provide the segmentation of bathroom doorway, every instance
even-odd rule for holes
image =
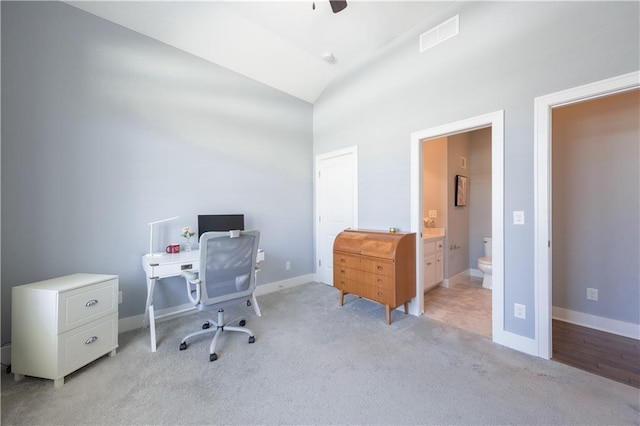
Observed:
[[[422,141],[423,163],[423,239],[425,247],[424,262],[425,276],[423,282],[424,304],[424,316],[491,338],[492,324],[491,287],[489,276],[483,286],[484,273],[478,269],[478,259],[490,256],[485,250],[491,250],[491,216],[491,126],[452,135],[448,135]],[[436,242],[439,249],[434,257],[429,247],[432,241]],[[430,279],[429,268],[438,268],[437,279]],[[464,178],[464,188],[456,185]]]
[[[504,273],[504,202],[503,198],[504,188],[504,167],[503,162],[504,140],[504,110],[414,132],[411,136],[411,231],[423,236],[424,217],[430,215],[424,204],[424,151],[425,141],[442,137],[452,137],[482,129],[490,128],[491,148],[491,214],[492,264],[491,318],[491,337],[493,341],[508,347],[517,347],[518,342],[513,340],[512,333],[504,332],[504,291],[503,287]],[[416,245],[416,276],[417,280],[416,297],[410,304],[411,314],[418,315],[424,314],[425,303],[424,288],[424,258],[425,252],[422,238],[419,238]],[[449,252],[449,243],[445,239],[443,251]],[[450,286],[452,277],[448,276],[448,283]],[[469,158],[465,158],[468,167]],[[454,184],[448,182],[449,187]],[[463,253],[460,248],[458,253]]]

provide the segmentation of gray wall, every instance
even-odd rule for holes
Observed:
[[[118,274],[124,295],[120,318],[144,313],[146,285],[139,257],[148,251],[148,222],[176,215],[181,219],[159,227],[162,246],[178,240],[181,227],[189,225],[196,229],[198,213],[245,213],[247,227],[261,230],[261,246],[268,255],[258,281],[263,284],[312,273],[312,105],[60,2],[2,2],[2,341],[10,340],[10,289],[16,285],[77,272]],[[156,292],[157,308],[188,303],[182,279],[171,279]],[[291,270],[285,271],[285,261],[291,261]]]
[[[639,2],[526,2],[452,3],[449,13],[427,17],[424,23],[387,44],[384,49],[336,79],[314,106],[314,155],[357,144],[359,159],[359,227],[386,229],[390,224],[405,229],[410,229],[410,136],[412,132],[499,110],[505,110],[504,182],[505,248],[504,294],[506,307],[521,303],[529,307],[526,320],[513,318],[513,308],[506,309],[504,324],[507,331],[533,338],[535,333],[534,284],[534,109],[535,97],[640,69]],[[456,14],[460,13],[460,34],[423,53],[418,53],[418,35]],[[526,224],[514,226],[509,220],[514,210],[524,210]]]
[[[456,206],[456,176],[461,175],[469,178],[468,168],[461,168],[461,157],[465,158],[468,167],[469,157],[469,133],[461,133],[447,138],[447,171],[446,188],[448,201],[447,218],[447,233],[446,244],[448,249],[444,251],[445,261],[445,278],[450,278],[469,269],[469,227],[470,213],[469,187],[467,187],[467,206]]]
[[[492,177],[491,162],[492,158],[491,135],[491,128],[477,130],[469,133],[470,140],[468,165],[469,183],[469,268],[478,269],[477,258],[484,256],[484,249],[483,238],[492,236],[491,226],[492,222]]]
[[[553,305],[575,311],[640,325],[640,149],[640,91],[636,91],[560,108],[553,111],[552,160],[553,199],[552,204],[552,232],[553,250],[552,269]],[[599,301],[586,300],[586,288],[598,289]]]

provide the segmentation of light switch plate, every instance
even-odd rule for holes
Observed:
[[[516,225],[522,225],[526,222],[525,221],[524,211],[514,211],[513,214],[513,223]]]
[[[428,213],[428,217],[431,218],[437,218],[437,210],[429,210]]]

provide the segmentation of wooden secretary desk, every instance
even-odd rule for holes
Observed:
[[[404,304],[405,315],[408,313],[408,303],[416,294],[416,278],[415,274],[416,266],[416,233],[394,233],[381,231],[345,230],[336,236],[333,248],[334,286],[340,290],[340,306],[344,305],[344,294],[352,294],[366,298],[385,305],[387,325],[391,323],[391,310]]]

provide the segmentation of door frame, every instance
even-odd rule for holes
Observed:
[[[313,222],[315,239],[314,250],[314,268],[315,272],[314,280],[318,281],[318,270],[320,250],[320,238],[318,225],[319,221],[318,206],[320,202],[319,198],[318,183],[318,175],[321,161],[343,156],[350,156],[351,160],[351,168],[353,175],[353,218],[352,216],[354,230],[358,228],[358,147],[354,145],[349,147],[326,153],[316,155],[314,165],[314,209],[314,217]]]
[[[640,88],[640,70],[630,73],[534,98],[534,192],[535,196],[534,253],[534,285],[536,313],[535,332],[537,343],[537,356],[550,360],[552,353],[552,247],[551,198],[552,194],[551,155],[552,110],[557,107],[569,105]]]
[[[519,344],[511,338],[511,333],[504,333],[504,110],[494,112],[435,127],[421,130],[411,134],[411,231],[417,233],[416,250],[416,297],[410,302],[410,314],[421,316],[424,312],[423,275],[423,247],[421,235],[422,227],[423,197],[423,144],[425,140],[467,132],[488,127],[492,129],[492,277],[492,341],[511,347],[519,348]]]

